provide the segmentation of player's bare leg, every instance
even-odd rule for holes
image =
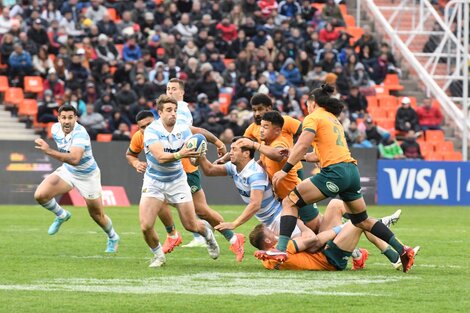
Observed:
[[[151,251],[155,255],[152,259],[149,267],[159,267],[165,264],[166,260],[165,256],[163,252],[156,232],[154,228],[156,218],[161,208],[164,204],[163,201],[156,198],[150,197],[142,197],[139,204],[139,217],[141,230],[143,234],[145,240]]]
[[[208,206],[204,191],[202,188],[192,195],[196,213],[198,216],[200,218],[207,221],[213,228],[224,221],[224,220],[221,214]],[[239,263],[243,260],[244,254],[244,246],[245,238],[243,234],[236,234],[231,230],[222,230],[220,232],[230,244],[230,248],[232,252],[236,255],[236,259]]]
[[[92,218],[103,230],[107,234],[108,238],[107,247],[105,251],[110,253],[117,252],[118,247],[120,238],[115,231],[113,226],[112,221],[107,215],[105,215],[103,206],[102,201],[102,196],[96,199],[85,199],[87,206],[89,214]]]
[[[193,202],[183,202],[176,205],[181,221],[186,230],[197,233],[204,237],[206,241],[209,254],[211,258],[215,259],[220,255],[220,250],[216,240],[212,231],[209,227],[207,227],[203,221],[197,219]]]

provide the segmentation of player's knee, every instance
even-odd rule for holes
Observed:
[[[303,199],[297,188],[294,188],[288,195],[285,199],[284,197],[282,204],[284,209],[285,208],[289,208],[299,210],[297,209],[307,205],[305,201]]]
[[[146,232],[151,231],[153,228],[153,224],[146,221],[140,221],[140,225],[141,231],[145,233]]]
[[[351,221],[352,224],[357,227],[360,228],[364,229],[366,227],[367,219],[368,221],[368,216],[367,211],[362,211],[364,212],[356,213],[349,213],[349,217]]]
[[[197,232],[198,230],[197,220],[192,221],[186,220],[184,221],[182,221],[183,226],[187,231],[192,232]]]
[[[46,193],[41,190],[37,189],[34,194],[34,197],[37,202],[41,204],[44,203],[48,202],[50,200],[50,196]]]

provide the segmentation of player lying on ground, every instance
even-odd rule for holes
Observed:
[[[287,270],[316,270],[329,271],[342,270],[346,269],[349,257],[353,257],[353,269],[365,268],[365,263],[368,257],[367,249],[358,249],[361,253],[355,255],[354,252],[363,230],[354,226],[350,221],[339,227],[319,233],[315,239],[322,245],[321,249],[316,251],[308,248],[314,239],[312,239],[312,231],[305,227],[300,235],[291,239],[288,244],[287,248],[288,258],[282,262],[271,258],[265,258],[266,254],[254,255],[261,260],[264,267],[268,269]],[[278,235],[264,225],[258,224],[249,235],[250,243],[261,251],[265,251],[274,248],[278,240]],[[414,248],[415,253],[419,252],[420,246]]]
[[[52,236],[58,232],[62,224],[70,219],[72,215],[55,201],[55,197],[65,194],[75,187],[85,200],[90,215],[97,224],[101,227],[108,237],[106,252],[116,252],[120,238],[115,231],[111,219],[104,212],[102,201],[102,188],[99,168],[93,157],[90,138],[84,127],[77,123],[78,116],[75,107],[68,105],[64,105],[59,108],[58,122],[52,126],[52,136],[59,150],[52,149],[43,139],[35,139],[35,148],[40,150],[47,155],[64,163],[51,174],[45,178],[37,188],[34,194],[35,200],[42,206],[57,216],[47,232]]]

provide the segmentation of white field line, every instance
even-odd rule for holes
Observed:
[[[100,279],[74,278],[37,281],[31,284],[15,285],[0,284],[0,290],[47,291],[92,292],[131,294],[183,294],[206,295],[226,295],[231,294],[249,296],[268,295],[281,293],[319,295],[358,296],[384,296],[380,293],[362,292],[351,292],[344,290],[351,286],[375,284],[384,284],[395,283],[402,280],[416,279],[411,277],[401,276],[373,276],[366,278],[354,276],[346,276],[335,273],[298,273],[298,275],[284,275],[280,273],[267,272],[259,273],[221,273],[208,272],[176,276],[161,275],[163,276],[143,279]]]
[[[442,265],[432,264],[427,264],[417,263],[419,264],[414,263],[416,264],[412,267],[415,268],[423,267],[428,268],[443,268],[443,269],[447,268],[451,268],[460,269],[465,267],[458,265],[440,264]],[[386,266],[392,268],[391,264],[389,263],[375,263],[374,261],[373,265]]]

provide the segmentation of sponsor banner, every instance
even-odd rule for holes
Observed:
[[[445,205],[470,205],[470,162],[438,162],[410,161],[378,160],[378,204],[422,204]]]
[[[2,148],[0,155],[0,204],[36,204],[33,197],[34,191],[44,178],[62,164],[34,148],[34,142],[24,141],[17,142],[13,141],[2,141],[0,144]],[[103,186],[122,186],[131,204],[139,204],[143,175],[136,172],[127,162],[125,156],[129,142],[111,142],[107,143],[93,142],[92,146],[94,156],[101,170],[101,181]],[[243,204],[231,178],[226,177],[205,177],[202,173],[201,180],[209,204]],[[367,204],[375,203],[376,185],[376,149],[352,149],[352,154],[358,161],[361,178],[361,187]],[[304,179],[312,175],[313,167],[311,163],[304,163]],[[207,156],[209,160],[213,161],[217,159],[216,149],[210,144]],[[56,148],[55,142],[47,140],[51,147]],[[114,200],[107,194],[102,194],[105,198],[109,196],[109,204]],[[142,152],[140,159],[145,159]]]
[[[105,207],[114,206],[131,206],[129,201],[124,187],[120,186],[102,186],[102,202]],[[66,194],[62,196],[59,203],[62,205],[83,206],[86,206],[86,203],[84,199],[76,189],[72,189],[71,191]]]

